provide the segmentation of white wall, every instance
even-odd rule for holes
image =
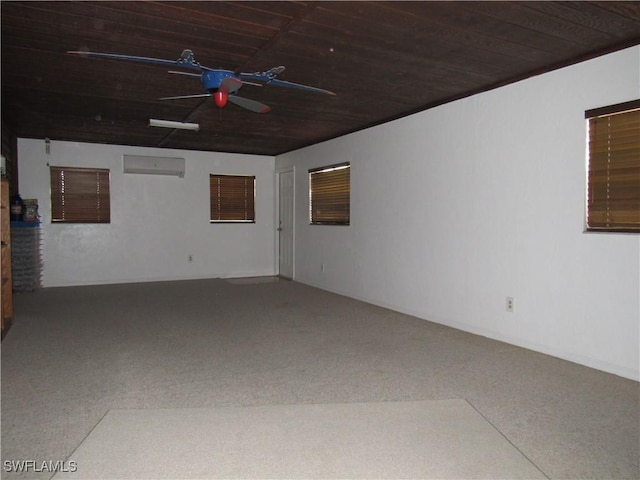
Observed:
[[[585,184],[585,110],[640,98],[640,46],[621,51],[449,104],[389,123],[278,157],[275,170],[296,166],[296,280],[451,326],[499,339],[634,379],[639,379],[640,265],[640,239],[639,235],[583,233]],[[351,161],[351,226],[308,226],[308,169],[344,161]],[[515,297],[515,313],[505,311],[506,296]]]
[[[51,141],[51,154],[46,156],[44,140],[19,139],[19,187],[22,198],[38,198],[42,223],[44,271],[43,282],[44,287],[199,278],[274,275],[275,263],[274,205],[275,201],[274,157],[63,142]],[[111,224],[50,224],[50,189],[48,164],[55,166],[68,166],[110,168],[111,174]],[[256,175],[256,224],[209,224],[209,173]],[[186,172],[184,178],[158,175],[122,174],[122,156],[124,154],[178,156],[186,158]],[[187,255],[194,255],[190,264]]]

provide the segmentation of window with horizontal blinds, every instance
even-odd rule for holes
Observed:
[[[210,174],[210,222],[234,222],[255,223],[255,176],[224,175]]]
[[[310,224],[339,225],[350,225],[350,163],[341,164],[309,170]]]
[[[603,108],[587,111],[589,145],[588,149],[586,230],[591,231],[630,232],[640,232],[640,100]]]
[[[58,167],[51,166],[50,169],[52,222],[69,223],[110,223],[110,169]]]

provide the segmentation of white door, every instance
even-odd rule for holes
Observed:
[[[279,223],[278,227],[279,249],[279,275],[286,278],[293,279],[294,273],[294,171],[279,172]]]

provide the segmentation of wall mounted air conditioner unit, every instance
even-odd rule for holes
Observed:
[[[174,175],[183,178],[185,171],[185,158],[153,156],[129,155],[125,154],[123,157],[123,173],[165,175]]]

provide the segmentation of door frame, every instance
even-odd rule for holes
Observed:
[[[275,270],[280,277],[280,231],[278,230],[280,225],[280,217],[281,195],[280,183],[281,175],[287,173],[291,173],[292,177],[292,191],[291,200],[292,222],[292,230],[291,257],[292,261],[291,276],[283,276],[282,278],[293,280],[295,276],[295,212],[296,200],[295,189],[296,183],[295,166],[290,166],[277,171],[275,180],[276,186],[276,193],[275,198],[276,202],[275,215],[275,248],[276,252],[275,259]]]

